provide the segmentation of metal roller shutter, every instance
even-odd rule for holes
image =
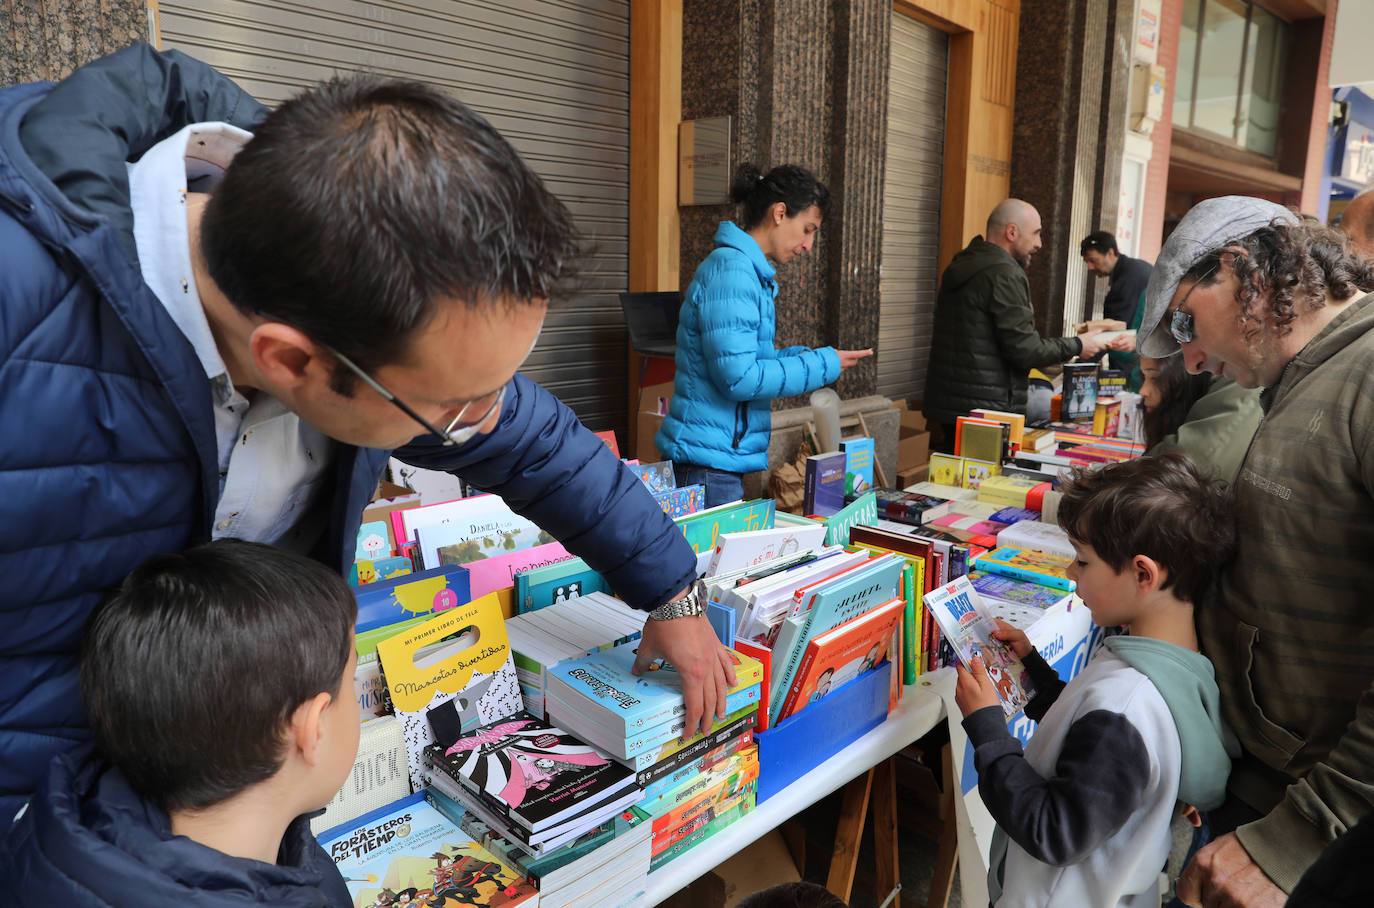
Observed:
[[[552,391],[594,429],[625,431],[627,337],[617,295],[627,284],[628,156],[628,0],[530,0],[516,5],[499,0],[416,0],[400,3],[301,0],[286,3],[248,0],[161,0],[160,18],[163,47],[180,49],[219,68],[264,103],[274,104],[336,73],[364,69],[388,76],[417,79],[450,89],[501,131],[571,210],[590,247],[574,295],[551,310],[541,338],[522,371]]]
[[[948,45],[947,35],[934,28],[899,14],[893,16],[883,226],[879,337],[877,355],[877,393],[896,399],[923,395],[937,288]]]

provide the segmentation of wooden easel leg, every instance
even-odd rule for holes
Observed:
[[[900,881],[896,799],[895,758],[890,758],[874,768],[873,790],[871,795],[876,867],[877,899],[882,900],[895,889]],[[900,908],[900,894],[891,901],[891,908]]]
[[[955,807],[956,785],[953,774],[951,746],[947,742],[942,751],[943,774],[943,790],[940,802],[942,828],[927,908],[946,908],[958,862],[958,825]]]
[[[868,806],[870,791],[875,771],[871,769],[862,776],[856,778],[847,784],[844,790],[841,812],[836,833],[836,838],[829,869],[826,888],[846,903],[850,900]]]

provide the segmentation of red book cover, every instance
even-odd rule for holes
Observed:
[[[772,650],[758,642],[736,639],[734,647],[738,652],[756,659],[762,667],[760,687],[758,716],[755,726],[756,731],[766,730],[769,726],[769,694],[771,683],[771,662]]]
[[[852,680],[891,656],[890,649],[895,629],[899,627],[905,602],[897,597],[811,640],[796,673],[796,678],[784,698],[780,716],[780,721]]]

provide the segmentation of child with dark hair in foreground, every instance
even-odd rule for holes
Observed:
[[[346,779],[356,757],[360,720],[353,691],[355,600],[342,578],[310,559],[257,543],[223,540],[183,552],[155,557],[131,573],[111,599],[94,611],[86,628],[80,670],[83,695],[95,737],[96,751],[56,757],[39,791],[0,841],[0,872],[16,904],[125,905],[146,908],[259,904],[311,908],[353,904],[335,864],[313,838],[306,815],[325,806]]]
[[[1199,653],[1192,611],[1234,546],[1234,531],[1224,492],[1181,454],[1168,454],[1077,473],[1065,487],[1058,518],[1074,545],[1076,558],[1069,572],[1096,625],[1129,627],[1129,636],[1113,636],[1067,686],[1031,647],[1025,633],[1001,622],[996,635],[1012,647],[1030,670],[1037,694],[1024,711],[1040,724],[1025,751],[1008,730],[993,686],[979,660],[959,669],[956,696],[974,752],[981,796],[998,824],[989,861],[989,894],[996,906],[1159,906],[1158,878],[1170,849],[1170,823],[1181,810],[1210,809],[1222,803],[1235,744],[1219,720],[1219,696],[1211,663]]]

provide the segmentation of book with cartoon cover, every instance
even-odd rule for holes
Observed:
[[[343,877],[356,908],[370,908],[377,905],[484,906],[516,906],[537,899],[534,886],[429,804],[421,791],[322,833],[317,837]]]
[[[491,810],[535,834],[627,794],[640,795],[634,772],[571,734],[522,711],[467,733],[450,745],[434,744],[425,750],[432,764],[479,798]]]
[[[1034,694],[1034,689],[1024,665],[1009,646],[993,637],[991,632],[996,629],[995,620],[966,576],[960,577],[924,595],[928,611],[938,625],[943,641],[949,644],[957,660],[967,667],[974,656],[981,656],[988,675],[995,685],[1004,713],[1010,717],[1020,711]]]
[[[1067,570],[1073,559],[1038,551],[1018,549],[1007,546],[1002,546],[980,556],[974,561],[973,568],[1009,577],[1028,581],[1068,592],[1075,591],[1077,584],[1067,576]]]

